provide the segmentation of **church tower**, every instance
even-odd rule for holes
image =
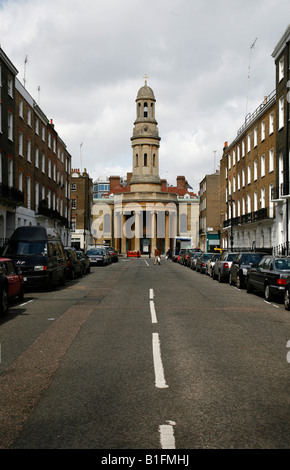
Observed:
[[[147,78],[145,75],[145,85],[139,89],[136,100],[136,119],[134,123],[133,135],[131,138],[133,153],[133,161],[132,176],[130,184],[132,191],[161,191],[161,181],[159,175],[159,152],[160,140],[157,124],[155,117],[155,106],[156,100],[152,89],[147,84]]]

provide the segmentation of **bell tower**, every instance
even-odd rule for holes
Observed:
[[[144,190],[161,191],[161,181],[159,175],[159,152],[160,140],[157,124],[155,117],[155,106],[156,100],[152,89],[147,84],[147,76],[145,76],[145,85],[139,89],[136,100],[136,119],[134,123],[133,134],[131,138],[133,153],[133,161],[132,176],[130,184],[132,191],[140,191]]]

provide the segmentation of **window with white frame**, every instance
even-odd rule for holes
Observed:
[[[27,143],[27,161],[30,162],[31,162],[31,142],[28,138]]]
[[[242,200],[242,215],[245,215],[246,211],[245,204],[245,197],[243,197]]]
[[[237,175],[237,189],[240,190],[240,172],[238,172]]]
[[[12,98],[13,96],[13,80],[11,76],[9,74],[8,77],[8,93]]]
[[[230,171],[231,167],[231,156],[232,155],[228,154],[228,168]]]
[[[247,139],[247,152],[249,153],[251,149],[251,136],[252,135],[248,134]]]
[[[235,166],[236,160],[236,151],[234,148],[232,156],[232,165]]]
[[[237,192],[236,191],[236,178],[237,177],[233,176],[233,193]]]
[[[56,164],[53,164],[53,180],[56,181]]]
[[[264,177],[265,175],[265,157],[264,153],[261,157],[261,177]]]
[[[39,120],[40,119],[36,118],[35,123],[35,132],[38,136],[39,134]]]
[[[262,121],[261,126],[261,141],[264,141],[265,139],[265,121]]]
[[[35,184],[35,211],[39,210],[38,209],[39,203],[39,184],[37,181]]]
[[[279,60],[279,63],[278,76],[280,82],[284,77],[284,57],[283,57]]]
[[[242,144],[242,157],[245,157],[245,142],[243,139]]]
[[[41,160],[41,169],[42,173],[45,173],[45,155],[46,154],[42,153]]]
[[[247,196],[247,213],[250,213],[251,211],[251,196],[249,193]]]
[[[269,150],[269,172],[273,172],[274,170],[274,150],[273,148]]]
[[[273,134],[274,130],[274,113],[271,113],[269,117],[269,135]]]
[[[258,176],[258,163],[256,159],[254,162],[254,181],[256,181]]]
[[[242,169],[242,187],[245,187],[245,169]]]
[[[19,101],[19,117],[23,119],[23,102],[21,98]]]
[[[48,190],[47,195],[47,200],[48,208],[51,208],[51,192],[52,191]]]
[[[27,208],[30,209],[31,209],[31,178],[29,175],[27,178]]]
[[[251,182],[251,167],[249,164],[247,167],[247,184],[249,185]]]
[[[28,107],[27,112],[27,123],[31,128],[31,111]]]
[[[254,193],[254,211],[257,211],[258,209],[258,194],[256,190]]]
[[[52,159],[48,158],[48,177],[51,178],[51,160]]]
[[[38,168],[39,168],[39,149],[37,146],[35,149],[35,167]]]
[[[240,159],[240,145],[238,145],[237,148],[237,160],[239,163]]]
[[[8,139],[12,141],[13,141],[13,115],[9,110],[8,112]]]
[[[274,190],[274,186],[275,185],[271,184],[269,186],[269,216],[271,219],[274,215],[274,204],[272,200],[273,190]]]
[[[281,97],[279,100],[279,113],[278,117],[279,121],[279,128],[280,130],[283,126],[284,128],[284,97]]]
[[[237,204],[237,216],[239,217],[241,214],[240,199],[238,199]]]
[[[49,131],[48,134],[48,147],[51,148],[51,135]]]
[[[229,178],[228,185],[228,193],[230,196],[231,192],[231,181]]]
[[[261,208],[265,208],[265,188],[261,188]]]
[[[256,147],[258,142],[258,130],[257,126],[254,130],[254,147]]]
[[[42,186],[41,193],[41,199],[44,200],[45,200],[45,188],[46,187]]]
[[[42,141],[45,142],[45,126],[42,126]]]
[[[19,191],[21,191],[22,193],[23,189],[23,176],[22,171],[19,171],[18,178],[18,187]]]
[[[21,132],[19,132],[19,156],[23,156],[23,133]]]

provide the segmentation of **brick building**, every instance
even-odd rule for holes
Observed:
[[[289,112],[290,102],[290,45],[290,26],[289,24],[284,33],[275,47],[272,56],[274,58],[276,70],[276,167],[277,165],[276,179],[273,193],[273,197],[276,203],[276,227],[278,251],[289,253],[289,221],[290,175],[290,116]]]
[[[275,206],[272,199],[273,190],[276,180],[276,95],[273,91],[269,96],[265,97],[259,107],[251,114],[247,115],[245,122],[238,131],[235,139],[230,145],[226,142],[224,147],[223,154],[220,164],[220,180],[221,188],[220,192],[221,198],[220,202],[221,214],[221,248],[262,249],[270,249],[276,242],[275,219]]]
[[[60,233],[64,244],[70,244],[70,178],[71,156],[68,152],[65,144],[57,133],[52,120],[48,120],[44,113],[17,78],[17,71],[0,48],[2,83],[1,91],[2,131],[0,138],[1,161],[0,170],[1,195],[0,204],[0,238],[3,246],[4,240],[10,237],[16,227],[27,225],[33,225],[54,226]],[[10,197],[8,207],[4,190]]]
[[[93,182],[85,168],[82,174],[79,169],[71,169],[71,212],[72,222],[71,226],[72,230],[71,235],[71,244],[76,248],[86,251],[88,246],[93,242],[91,234],[93,195]]]
[[[199,225],[199,246],[201,250],[206,252],[211,251],[216,247],[220,247],[220,172],[218,171],[215,173],[210,175],[206,175],[200,184],[200,202]]]

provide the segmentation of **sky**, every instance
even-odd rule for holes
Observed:
[[[153,90],[156,100],[156,117],[160,137],[159,166],[160,178],[166,178],[169,185],[176,185],[176,176],[184,176],[197,194],[202,178],[218,170],[224,144],[234,140],[248,113],[252,113],[275,88],[275,67],[272,55],[274,49],[290,22],[290,0],[220,0],[49,0],[0,0],[0,45],[19,72],[17,77],[37,103],[49,120],[53,119],[55,127],[72,157],[72,168],[86,169],[93,181],[101,176],[119,175],[125,177],[132,169],[132,157],[131,138],[136,117],[136,98],[147,74],[147,83]]]

